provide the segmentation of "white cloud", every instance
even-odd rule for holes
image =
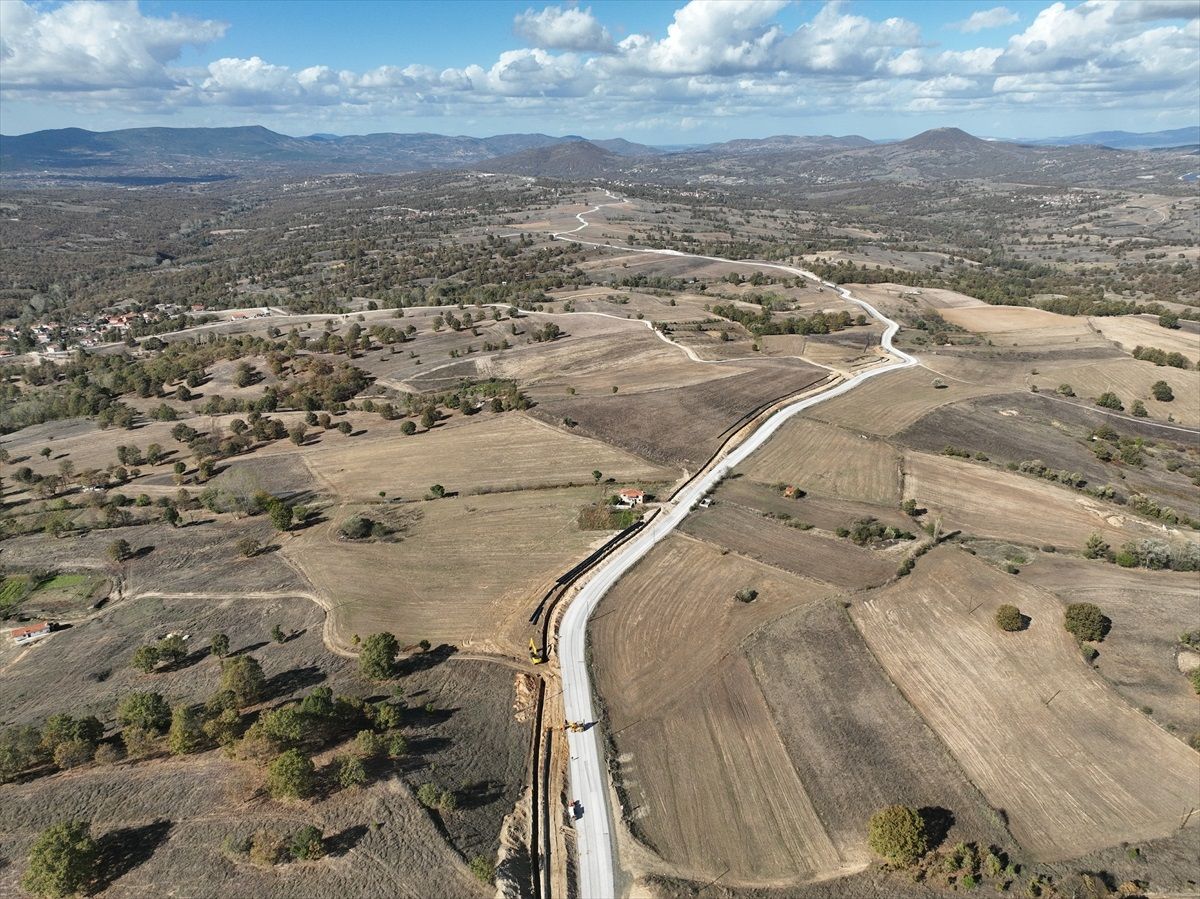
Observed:
[[[935,49],[912,21],[851,13],[842,2],[827,2],[794,30],[779,24],[784,0],[694,0],[679,7],[664,34],[633,34],[616,44],[588,9],[552,6],[518,15],[516,31],[536,46],[511,49],[460,68],[394,63],[363,70],[336,69],[319,62],[294,68],[257,56],[216,59],[190,70],[177,66],[182,47],[210,42],[225,32],[223,23],[144,15],[135,3],[74,0],[52,7],[0,0],[0,93],[5,98],[91,111],[104,108],[161,113],[202,106],[209,121],[218,121],[223,108],[249,120],[260,110],[276,115],[388,119],[400,123],[406,115],[457,117],[474,122],[536,114],[571,122],[563,130],[580,130],[589,123],[703,120],[743,116],[973,111],[986,108],[1003,117],[1028,109],[1159,108],[1166,114],[1193,117],[1200,100],[1200,17],[1185,15],[1192,7],[1161,0],[1087,0],[1072,7],[1062,1],[1046,5],[1024,30],[1004,40],[951,51]]]
[[[539,11],[528,9],[514,18],[514,32],[537,48],[578,51],[609,52],[613,46],[611,35],[593,16],[590,8],[581,10],[577,8],[547,7]]]
[[[948,24],[947,28],[965,33],[974,33],[1013,24],[1019,21],[1019,16],[1014,12],[1003,6],[988,9],[975,11],[964,20]]]
[[[75,0],[54,8],[35,6],[19,0],[0,1],[0,59],[3,63],[3,87],[56,91],[79,91],[148,88],[172,88],[181,82],[179,76],[167,69],[185,46],[202,46],[224,35],[227,24],[173,15],[167,18],[143,16],[134,0],[102,2],[95,0]]]

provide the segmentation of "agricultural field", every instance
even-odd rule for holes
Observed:
[[[547,587],[608,535],[578,528],[579,510],[601,498],[603,487],[575,487],[463,496],[401,504],[344,504],[325,513],[327,522],[297,533],[282,544],[281,554],[302,572],[331,606],[332,629],[339,647],[350,648],[352,637],[388,629],[406,644],[426,639],[483,649],[512,651],[528,642],[526,619]],[[354,514],[385,522],[396,530],[387,538],[362,541],[340,539],[336,530]]]
[[[1042,392],[1052,392],[1062,384],[1069,384],[1082,402],[1089,403],[1106,391],[1116,394],[1127,415],[1135,400],[1142,400],[1151,418],[1159,422],[1171,421],[1190,428],[1200,426],[1200,377],[1195,373],[1130,358],[1095,364],[1070,364],[1040,372],[1028,380]],[[1160,402],[1153,397],[1152,385],[1161,380],[1169,384],[1176,398],[1170,402]]]
[[[1138,538],[1170,536],[1180,540],[1196,539],[1177,529],[1164,535],[1162,527],[1128,513],[1121,507],[1063,487],[979,463],[911,451],[904,456],[905,497],[929,509],[930,516],[941,519],[943,530],[961,530],[973,536],[1005,538],[1035,545],[1051,545],[1063,550],[1079,551],[1092,533],[1099,533],[1114,546]]]
[[[1138,346],[1159,348],[1169,352],[1180,352],[1194,364],[1200,359],[1200,334],[1186,322],[1178,329],[1161,328],[1154,318],[1141,316],[1107,316],[1088,319],[1091,327],[1125,351],[1130,353]]]
[[[1036,858],[1050,860],[1068,858],[1114,844],[1168,836],[1176,831],[1194,804],[1200,782],[1194,751],[1123,702],[1082,659],[1072,637],[1062,628],[1062,606],[1053,595],[1026,585],[951,547],[927,554],[907,580],[880,590],[850,611],[875,656],[994,808],[1002,809],[1014,838]],[[1012,634],[999,630],[993,619],[998,606],[1011,602],[1032,620],[1026,629]]]
[[[767,484],[781,483],[794,485],[812,493],[883,505],[894,505],[900,502],[900,455],[883,441],[866,439],[842,428],[803,418],[794,418],[788,422],[739,469],[750,479]]]

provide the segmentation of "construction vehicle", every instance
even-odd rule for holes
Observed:
[[[535,665],[543,664],[547,661],[546,654],[540,649],[536,645],[534,638],[530,638],[529,644],[530,656],[530,662]]]

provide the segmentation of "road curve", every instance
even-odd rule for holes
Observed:
[[[892,341],[900,326],[842,287],[820,280],[813,272],[780,264],[706,256],[671,250],[630,247],[582,240],[573,236],[589,226],[586,216],[608,206],[621,205],[629,201],[605,191],[616,202],[600,204],[576,216],[581,225],[573,230],[552,233],[554,239],[625,251],[685,257],[772,269],[816,281],[862,307],[871,316],[886,325],[880,342],[896,363],[864,371],[820,394],[797,401],[776,412],[737,447],[686,486],[647,527],[595,571],[571,601],[560,625],[557,649],[562,677],[566,720],[586,723],[596,721],[585,649],[587,622],[600,600],[617,581],[658,542],[668,535],[684,518],[702,495],[768,440],[789,419],[819,403],[851,391],[865,381],[891,371],[919,364],[916,358],[894,347]],[[616,899],[616,864],[613,820],[604,754],[597,727],[593,726],[582,732],[568,732],[570,797],[581,804],[582,815],[576,823],[578,866],[578,894],[581,899]]]

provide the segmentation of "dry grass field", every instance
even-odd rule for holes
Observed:
[[[820,404],[807,413],[810,417],[841,426],[852,432],[884,436],[895,434],[934,408],[971,397],[1000,392],[1003,388],[982,384],[969,384],[949,380],[944,388],[934,388],[933,383],[939,375],[924,368],[918,367],[891,372],[872,379],[850,393]]]
[[[1093,337],[1094,333],[1085,318],[1061,315],[1032,307],[989,305],[975,305],[945,306],[939,311],[946,321],[972,332],[992,336],[997,342],[1004,341],[1009,343],[1020,341],[1022,345],[1057,342],[1070,343],[1076,338]]]
[[[1003,809],[1014,837],[1036,858],[1048,860],[1067,858],[1124,841],[1132,842],[1171,835],[1194,807],[1200,786],[1200,773],[1194,752],[1123,702],[1082,660],[1072,638],[1063,628],[1059,600],[948,547],[926,555],[910,578],[883,589],[852,610],[855,620],[876,657],[994,807]],[[992,619],[1001,603],[1015,603],[1032,621],[1027,630],[1012,634],[1001,632]]]
[[[1125,569],[1106,563],[1059,556],[1043,558],[1024,572],[1021,578],[1055,594],[1063,603],[1090,602],[1098,605],[1112,621],[1112,629],[1099,648],[1098,671],[1133,707],[1153,709],[1151,715],[1184,739],[1200,732],[1200,699],[1180,668],[1179,659],[1187,652],[1178,641],[1181,634],[1197,628],[1197,578],[1195,573]]]
[[[865,300],[886,314],[897,312],[902,314],[921,308],[927,308],[936,310],[974,308],[987,306],[983,301],[951,290],[932,288],[918,288],[891,283],[845,285],[854,295]]]
[[[590,552],[605,534],[577,528],[579,508],[598,500],[598,488],[570,488],[457,497],[397,506],[344,506],[329,512],[330,524],[301,531],[284,543],[282,553],[296,565],[330,604],[336,633],[343,646],[353,637],[387,629],[409,644],[422,639],[515,651],[529,639],[520,627],[548,584]],[[408,521],[397,542],[357,542],[337,539],[336,528],[353,513],[381,518],[392,509]]]
[[[881,584],[894,575],[898,563],[895,557],[860,547],[847,540],[797,529],[763,517],[758,511],[720,500],[714,507],[696,512],[686,518],[682,526],[685,532],[737,553],[800,575],[829,583],[845,589],[858,589]],[[801,521],[803,512],[796,507],[792,513]]]
[[[494,414],[486,412],[470,417],[457,416],[431,432],[406,438],[397,432],[388,439],[358,440],[319,446],[303,454],[304,461],[347,502],[363,502],[374,498],[383,489],[388,497],[412,499],[422,497],[433,483],[442,483],[447,490],[465,494],[591,483],[593,469],[619,481],[672,481],[676,472],[650,463],[598,441],[574,435],[518,413]]]
[[[979,464],[941,456],[912,452],[905,454],[905,497],[914,499],[934,517],[941,517],[943,530],[961,529],[970,535],[1014,540],[1029,544],[1052,545],[1061,549],[1080,550],[1092,532],[1099,532],[1114,546],[1133,539],[1165,536],[1162,529],[1124,512],[1121,508],[1061,486]],[[1180,538],[1195,539],[1181,533]]]
[[[781,517],[786,516],[831,533],[859,518],[874,517],[887,524],[904,529],[912,529],[912,519],[902,512],[899,506],[881,506],[812,494],[799,499],[785,497],[780,491],[742,477],[732,477],[722,483],[715,494],[716,508],[730,504],[753,511]]]
[[[739,468],[748,477],[759,482],[794,484],[808,492],[892,506],[900,502],[900,456],[892,447],[880,440],[865,439],[842,428],[805,418],[794,418],[788,422],[757,452]]]
[[[1007,837],[985,802],[943,746],[890,681],[865,646],[841,603],[829,601],[804,605],[762,628],[749,639],[746,648],[750,663],[804,787],[844,863],[867,865],[873,858],[866,844],[866,821],[878,809],[894,802],[951,812],[955,825],[945,837],[948,843],[964,840],[1003,844]]]
[[[1100,332],[1105,338],[1114,342],[1127,352],[1131,352],[1137,346],[1160,348],[1168,352],[1179,352],[1195,364],[1200,358],[1200,334],[1190,330],[1161,328],[1154,318],[1138,316],[1107,316],[1090,318],[1089,322],[1092,328]]]

